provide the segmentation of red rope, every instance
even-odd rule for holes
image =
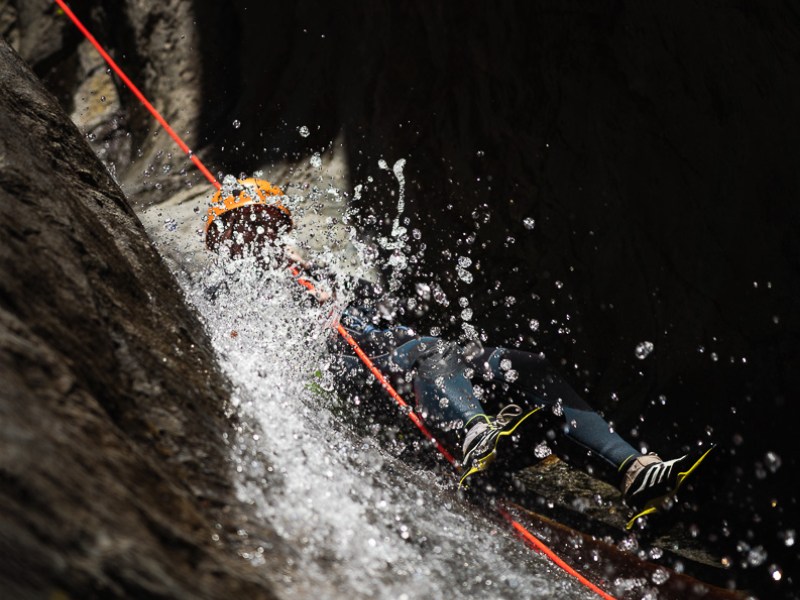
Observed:
[[[54,0],[90,42],[139,100],[150,112],[178,145],[188,156],[216,189],[220,190],[221,186],[214,177],[183,141],[174,131],[165,120],[144,96],[141,92],[125,74],[69,8],[63,0]]]
[[[617,600],[592,583],[582,575],[576,571],[559,557],[542,542],[516,521],[503,508],[497,507],[498,511],[511,525],[517,533],[517,535],[530,544],[533,549],[545,555],[558,566],[566,572],[576,578],[579,582],[593,591],[606,600]]]
[[[339,322],[336,325],[337,330],[352,347],[360,358],[394,400],[400,405],[420,430],[435,446],[440,453],[452,464],[458,468],[457,462],[452,456],[434,437],[427,429],[420,418],[408,405],[400,396],[386,379],[374,365],[370,359],[363,351],[354,339],[344,328]]]
[[[123,81],[207,178],[218,190],[221,186],[201,162],[118,66],[62,0],[54,0],[56,2]],[[341,324],[337,322],[336,329],[353,348],[356,353],[390,395],[404,410],[421,431],[435,446],[440,453],[452,464],[458,468],[456,460],[452,456],[429,432],[417,414],[412,410],[375,366],[353,338],[347,332]],[[502,516],[507,519],[519,536],[528,542],[535,549],[545,554],[557,565],[569,574],[607,600],[615,600],[574,570],[516,521],[503,509],[497,508]],[[299,284],[314,292],[313,283],[299,277],[299,271],[295,268],[291,269]]]
[[[338,332],[353,348],[357,355],[381,384],[389,394],[408,415],[421,431],[435,446],[444,457],[453,465],[457,467],[457,462],[452,456],[435,438],[428,430],[417,414],[413,412],[407,404],[364,352],[355,340],[344,328],[338,321],[335,326]],[[307,280],[299,277],[300,272],[297,268],[291,267],[292,274],[297,278],[297,282],[308,289],[309,291],[314,292],[315,288],[313,284]]]

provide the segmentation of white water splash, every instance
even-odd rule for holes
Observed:
[[[391,239],[386,237],[378,237],[378,243],[383,249],[391,251],[387,264],[392,268],[389,278],[389,290],[394,291],[400,288],[403,273],[408,265],[408,258],[405,253],[408,239],[407,228],[401,225],[400,219],[405,209],[405,177],[403,171],[406,163],[406,159],[398,159],[391,169],[399,184],[397,209],[397,213],[393,221],[390,235]],[[388,164],[382,158],[379,162],[379,167],[385,170],[389,170]]]

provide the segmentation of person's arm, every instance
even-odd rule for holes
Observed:
[[[308,272],[312,266],[310,261],[304,261],[300,255],[290,247],[284,247],[284,253],[289,263],[289,265],[298,267]]]
[[[313,264],[309,261],[304,261],[300,255],[290,247],[285,247],[284,252],[290,266],[303,271],[312,276]],[[319,288],[317,284],[311,288],[307,288],[307,292],[311,295],[321,304],[325,303],[332,298],[331,292]]]

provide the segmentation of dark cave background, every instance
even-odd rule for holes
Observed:
[[[364,200],[379,217],[394,215],[396,182],[377,163],[406,158],[408,228],[420,228],[426,248],[422,266],[409,274],[403,294],[412,294],[414,282],[437,280],[452,301],[410,319],[422,330],[436,324],[451,338],[461,333],[459,321],[449,321],[460,296],[469,297],[475,325],[489,333],[489,345],[513,344],[546,354],[623,435],[671,457],[701,440],[721,445],[698,485],[695,523],[736,564],[747,563],[749,549],[764,546],[769,556],[760,564],[736,570],[739,584],[763,589],[764,597],[792,593],[799,552],[782,538],[797,526],[795,429],[800,382],[799,296],[800,276],[800,10],[794,2],[754,3],[729,0],[667,3],[540,1],[483,3],[373,2],[360,4],[237,0],[229,3],[172,1],[157,3],[86,1],[70,3],[149,97],[167,97],[164,117],[178,119],[213,172],[250,172],[265,163],[296,159],[327,148],[343,134],[354,185],[375,178]],[[17,22],[40,20],[20,33],[21,53],[67,107],[81,73],[74,55],[81,37],[46,1],[16,2]],[[110,128],[100,136],[121,180],[135,182],[157,149],[170,147],[130,94],[122,90],[122,130],[132,133],[127,141]],[[456,257],[467,256],[478,266],[471,285],[457,281]],[[174,188],[166,176],[163,189],[137,192],[136,198],[156,202]],[[636,359],[635,346],[646,339],[656,348],[645,360]],[[769,583],[774,564],[785,574],[781,584]],[[197,115],[180,121],[189,102]],[[312,131],[306,139],[296,133],[302,124]],[[540,331],[530,331],[529,319],[538,319]],[[197,91],[182,106],[181,93]]]

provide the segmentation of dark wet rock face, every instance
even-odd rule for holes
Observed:
[[[268,587],[253,575],[225,543],[225,531],[215,531],[214,522],[231,526],[223,511],[236,508],[222,436],[231,428],[223,413],[229,390],[217,369],[201,324],[185,305],[177,287],[119,189],[58,104],[5,42],[0,40],[0,382],[0,594],[4,598],[47,598],[60,591],[76,598],[109,597],[272,597]],[[261,535],[271,535],[262,523]]]

